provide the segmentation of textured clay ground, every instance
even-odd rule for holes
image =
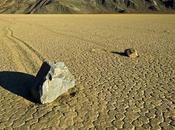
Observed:
[[[46,15],[25,16],[23,15],[1,15],[0,18],[0,129],[35,130],[43,129],[58,130],[138,130],[175,130],[175,15]],[[76,85],[74,90],[76,93],[69,95],[64,95],[60,97],[52,103],[44,105],[31,102],[27,94],[28,89],[32,84],[35,76],[44,59],[52,61],[63,61],[67,66],[76,79]],[[140,57],[133,59],[123,56],[121,52],[130,47],[134,48],[139,52]]]

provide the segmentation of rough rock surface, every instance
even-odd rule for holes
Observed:
[[[53,101],[59,96],[68,91],[68,89],[69,89],[75,86],[75,80],[73,76],[63,62],[54,63],[48,62],[44,62],[41,67],[41,68],[38,73],[36,77],[36,82],[33,89],[32,90],[32,95],[35,100],[41,102],[42,104],[49,103]]]
[[[1,0],[0,3],[0,13],[111,13],[138,12],[174,12],[175,10],[175,4],[174,0],[7,0],[3,1]]]

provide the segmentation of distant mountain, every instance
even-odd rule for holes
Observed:
[[[24,13],[28,14],[35,13],[63,13],[122,13],[143,12],[175,12],[175,0],[0,0],[0,13]]]

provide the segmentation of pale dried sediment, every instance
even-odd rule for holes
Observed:
[[[63,61],[75,77],[78,91],[75,96],[60,96],[54,102],[45,105],[41,105],[31,102],[12,91],[17,86],[19,81],[10,80],[11,76],[0,74],[0,129],[22,129],[27,130],[50,129],[62,130],[63,129],[109,129],[113,130],[118,129],[136,129],[140,130],[151,129],[155,130],[159,129],[170,130],[174,130],[175,104],[174,88],[175,80],[175,57],[174,53],[175,47],[175,23],[175,15],[136,14],[126,15],[26,15],[0,15],[0,70],[20,72],[35,75],[40,67],[42,63],[40,56],[57,61]],[[120,51],[133,46],[138,52],[141,57],[134,60],[130,60],[124,56],[110,53],[112,51]],[[12,38],[10,40],[6,37],[7,31],[7,27],[13,31],[13,35],[20,40]],[[32,47],[32,49],[24,45],[24,42]],[[27,78],[26,76],[21,78],[22,81]],[[20,79],[19,75],[14,75],[18,77],[14,79]]]

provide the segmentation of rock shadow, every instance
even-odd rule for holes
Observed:
[[[25,73],[9,71],[3,71],[1,72],[0,73],[0,87],[2,87],[7,90],[11,92],[28,100],[33,102],[37,102],[33,100],[30,93],[30,89],[34,86],[35,81],[35,77],[31,75]]]
[[[112,51],[111,53],[120,55],[121,56],[128,56],[123,52]]]

